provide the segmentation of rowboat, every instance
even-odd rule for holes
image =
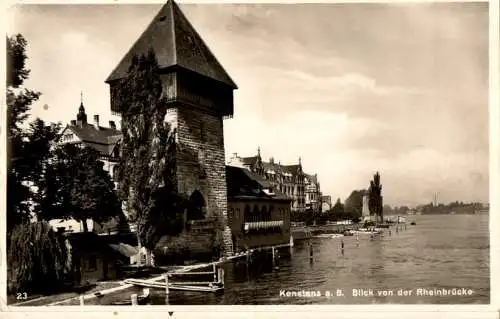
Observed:
[[[221,283],[213,282],[208,283],[206,282],[196,282],[184,283],[180,282],[178,283],[174,283],[168,282],[168,289],[171,290],[192,291],[197,292],[217,292],[225,289]],[[153,282],[144,280],[134,279],[127,279],[124,283],[145,287],[157,289],[166,289],[166,282]]]

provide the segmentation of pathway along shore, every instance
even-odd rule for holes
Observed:
[[[184,266],[180,268],[170,272],[171,273],[184,273],[189,271],[211,267],[219,265],[235,259],[243,257],[255,250],[251,250],[245,252],[239,253],[229,257],[225,257],[221,258],[217,261],[206,263]],[[123,284],[119,286],[83,295],[83,300],[90,300],[105,295],[134,287],[134,284]],[[78,296],[70,298],[64,300],[51,303],[45,306],[55,306],[67,303],[72,301],[79,300],[82,296]],[[156,282],[164,280],[164,274],[145,280],[147,282]],[[289,244],[283,244],[285,245],[272,246],[276,248],[289,246]],[[273,247],[264,247],[259,250],[266,249],[270,249]]]

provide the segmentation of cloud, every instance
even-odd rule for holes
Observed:
[[[480,3],[441,3],[437,4],[230,4],[204,5],[181,4],[180,7],[239,87],[234,96],[235,110],[234,118],[224,122],[226,152],[252,156],[260,145],[264,157],[274,157],[284,163],[295,163],[301,155],[306,172],[318,173],[324,193],[344,198],[355,188],[365,187],[376,170],[381,170],[384,186],[384,198],[390,203],[427,201],[435,191],[440,191],[443,199],[488,199],[488,7]],[[119,119],[110,115],[108,88],[104,80],[154,16],[160,5],[24,5],[17,8],[13,30],[24,34],[28,40],[28,67],[33,69],[26,86],[43,92],[40,102],[33,106],[33,114],[50,121],[69,122],[76,115],[82,89],[88,115],[100,114],[102,122]],[[42,110],[44,103],[49,105],[49,111]]]

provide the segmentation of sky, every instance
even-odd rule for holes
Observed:
[[[344,200],[355,189],[367,188],[375,172],[380,171],[384,203],[391,205],[413,205],[432,202],[436,192],[439,202],[462,201],[489,202],[488,96],[488,3],[336,4],[179,4],[181,9],[236,83],[234,117],[224,121],[226,159],[233,153],[243,156],[254,156],[259,146],[264,160],[272,157],[283,164],[295,164],[301,156],[304,172],[318,174],[323,194]],[[76,117],[81,91],[88,118],[99,113],[101,123],[120,119],[110,114],[109,89],[104,81],[155,15],[162,4],[138,5],[18,5],[9,9],[9,34],[22,33],[28,41],[28,67],[32,71],[25,87],[43,92],[41,98],[32,108],[32,115],[50,122],[68,123]]]

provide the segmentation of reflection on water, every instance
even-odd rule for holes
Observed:
[[[309,263],[309,245],[298,243],[290,250],[290,256],[281,256],[277,270],[270,260],[256,259],[249,268],[244,261],[226,265],[225,292],[218,294],[193,292],[171,291],[168,302],[171,304],[212,305],[255,304],[324,304],[421,303],[448,304],[475,303],[488,304],[490,299],[489,266],[489,246],[488,215],[459,215],[425,216],[421,215],[410,217],[416,221],[416,226],[408,226],[406,230],[388,233],[371,240],[369,235],[360,235],[358,244],[355,237],[333,238],[316,238],[312,240],[314,251],[314,263]],[[415,296],[418,288],[431,289],[443,289],[464,288],[474,290],[471,296]],[[153,290],[152,304],[165,304],[165,293],[160,290]],[[296,295],[301,290],[322,292],[322,297],[305,297]],[[352,296],[352,289],[364,289],[369,296]],[[126,298],[133,292],[129,290],[111,298]],[[410,296],[397,296],[399,289],[407,290]],[[394,295],[377,295],[377,290],[386,290],[387,294],[391,291]],[[106,304],[111,297],[105,296],[99,303]],[[344,254],[341,253],[341,240],[344,240]],[[325,292],[331,292],[334,297],[325,297]],[[342,292],[344,296],[335,296],[338,291]],[[287,292],[295,296],[286,297]]]

